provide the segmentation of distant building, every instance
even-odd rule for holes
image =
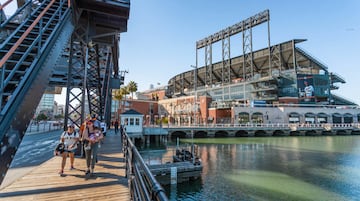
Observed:
[[[50,118],[53,118],[54,112],[54,107],[55,109],[54,103],[55,103],[54,99],[55,95],[53,94],[43,94],[43,95],[36,110],[35,115],[36,116],[41,113],[43,113]]]

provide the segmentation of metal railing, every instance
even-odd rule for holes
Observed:
[[[193,124],[185,123],[183,124],[166,124],[161,126],[161,128],[211,128],[263,128],[289,128],[295,126],[301,128],[317,128],[322,127],[343,128],[348,128],[353,127],[360,128],[360,123],[315,123],[317,124],[311,123],[257,123],[235,124],[210,124],[212,123],[206,124]],[[149,126],[144,126],[152,128],[155,127],[160,127],[159,125],[153,125]]]
[[[131,200],[140,201],[167,201],[168,199],[162,187],[154,177],[149,169],[135,146],[125,131],[123,131],[122,136],[123,150],[126,163],[126,176],[129,180],[129,185]]]

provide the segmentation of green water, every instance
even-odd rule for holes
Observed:
[[[360,200],[360,136],[326,136],[322,137],[287,137],[247,138],[221,138],[193,139],[198,146],[203,166],[202,178],[197,181],[165,187],[170,200],[327,200],[347,200]],[[182,139],[180,143],[191,143],[192,139]]]

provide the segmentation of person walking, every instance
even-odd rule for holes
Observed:
[[[81,157],[84,158],[85,158],[84,145],[85,144],[83,140],[84,139],[83,136],[84,131],[87,127],[87,123],[91,120],[90,114],[81,125],[79,129],[80,138],[79,136],[81,143]]]
[[[87,124],[87,126],[83,134],[83,140],[85,143],[85,154],[87,169],[85,173],[86,175],[91,174],[89,175],[93,175],[94,173],[95,164],[97,159],[97,153],[99,145],[99,142],[103,139],[103,135],[101,131],[101,127],[99,121],[90,120]]]
[[[115,134],[117,134],[119,129],[119,122],[117,118],[115,122],[114,121]]]
[[[61,135],[60,140],[64,145],[64,152],[60,155],[62,155],[62,159],[61,168],[59,172],[60,175],[62,176],[64,173],[64,168],[66,164],[67,157],[69,156],[70,158],[70,170],[73,170],[74,168],[74,164],[75,156],[74,158],[75,152],[79,139],[79,134],[75,131],[75,127],[74,124],[69,124],[67,128],[67,131],[64,131]]]

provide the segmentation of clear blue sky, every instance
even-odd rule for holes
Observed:
[[[360,105],[360,92],[357,88],[360,84],[360,65],[357,61],[360,56],[360,0],[304,0],[300,1],[278,0],[274,1],[264,0],[226,0],[222,1],[216,0],[187,0],[183,1],[175,0],[131,0],[130,17],[128,23],[128,31],[121,34],[120,51],[120,69],[129,71],[125,79],[125,85],[130,81],[135,81],[138,85],[140,92],[149,88],[150,84],[157,86],[157,82],[165,86],[169,79],[178,74],[192,69],[189,65],[195,65],[196,59],[195,42],[258,13],[266,9],[270,9],[270,32],[272,45],[294,39],[306,39],[309,40],[298,45],[327,66],[331,72],[335,72],[346,79],[347,84],[339,84],[340,89],[333,92],[356,102]],[[267,43],[267,26],[263,24],[254,28],[253,33],[254,50],[266,47]],[[241,35],[236,36],[231,38],[231,57],[237,56],[242,53],[242,44]],[[213,45],[213,63],[221,58],[221,46]],[[204,54],[200,49],[199,54],[200,66],[204,61]],[[58,96],[57,101],[62,103],[63,96]]]

